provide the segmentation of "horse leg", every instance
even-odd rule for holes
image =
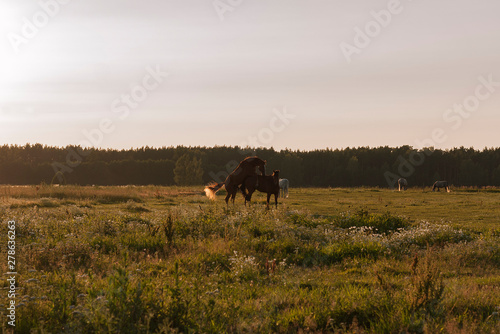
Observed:
[[[267,209],[269,209],[269,205],[271,194],[272,193],[267,193]]]
[[[244,182],[240,187],[241,188],[239,188],[245,198],[247,196],[246,187]]]
[[[250,202],[251,197],[251,195],[249,200],[249,196],[248,193],[245,197],[245,208],[247,206],[247,202]]]
[[[277,210],[278,207],[278,194],[276,193],[274,194],[275,198],[275,204]]]
[[[255,189],[249,188],[248,191],[248,193],[246,197],[245,198],[245,206],[247,201],[250,202],[254,191],[255,191]]]
[[[234,206],[235,199],[237,191],[238,191],[238,187],[236,186],[232,186],[234,187],[229,187],[228,191],[228,195],[230,198],[232,202],[233,206]]]
[[[245,186],[245,184],[243,184],[240,188],[241,191],[243,196],[244,196],[245,200],[244,205],[245,203],[245,208],[246,206],[248,196],[248,194],[246,190],[247,190]],[[249,188],[248,191],[250,192]]]

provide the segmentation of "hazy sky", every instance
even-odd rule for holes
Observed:
[[[457,0],[348,1],[344,0],[179,0],[175,1],[159,0],[1,0],[0,8],[0,144],[39,143],[60,146],[77,144],[116,148],[181,145],[243,145],[298,149],[335,148],[390,145],[433,146],[441,148],[472,146],[479,148],[500,146],[500,2],[496,0],[469,1]]]

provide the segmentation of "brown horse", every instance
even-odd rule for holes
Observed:
[[[278,203],[278,198],[280,190],[279,183],[279,170],[274,170],[272,175],[260,175],[250,176],[246,178],[241,187],[241,191],[245,197],[245,206],[247,201],[250,202],[252,194],[257,190],[261,192],[267,193],[267,208],[269,208],[270,197],[274,194],[275,198],[275,204],[277,209]],[[248,194],[244,191],[248,188]]]
[[[265,173],[265,167],[266,161],[259,158],[255,156],[251,157],[248,157],[241,161],[239,164],[231,174],[229,174],[225,181],[221,183],[213,183],[206,187],[204,190],[206,194],[210,199],[215,200],[215,193],[223,187],[225,187],[227,193],[225,201],[228,206],[229,198],[233,199],[232,200],[233,204],[237,191],[239,187],[247,177],[257,176],[256,169],[257,167],[263,176]]]

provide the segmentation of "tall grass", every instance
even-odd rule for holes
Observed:
[[[226,209],[225,205],[206,201],[201,196],[194,203],[182,202],[175,206],[162,206],[165,199],[151,192],[150,197],[142,197],[142,202],[129,201],[83,206],[89,198],[75,198],[73,204],[41,207],[5,204],[2,218],[15,219],[19,246],[19,289],[16,332],[90,333],[94,332],[149,333],[189,332],[208,333],[235,332],[330,332],[405,333],[440,332],[456,333],[470,331],[484,333],[500,331],[500,324],[497,307],[500,303],[500,246],[498,233],[478,233],[472,230],[462,230],[443,223],[415,222],[387,213],[373,213],[365,210],[322,216],[284,208],[266,211],[262,205]],[[5,318],[7,296],[1,295],[1,310]],[[1,224],[0,232],[6,234],[6,224]],[[19,204],[33,200],[21,198]],[[0,269],[6,272],[4,260]],[[5,247],[0,255],[5,258]]]

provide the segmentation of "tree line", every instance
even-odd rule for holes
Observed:
[[[201,185],[213,181],[222,182],[243,158],[254,154],[267,161],[266,169],[269,175],[275,169],[279,169],[282,177],[290,180],[291,186],[332,187],[355,187],[359,186],[382,187],[393,187],[399,177],[405,177],[411,186],[430,186],[435,180],[445,180],[456,186],[500,186],[500,148],[486,148],[482,150],[461,147],[445,150],[429,148],[417,149],[410,146],[392,147],[365,147],[304,151],[287,149],[278,151],[271,148],[246,148],[225,146],[207,147],[187,147],[183,146],[155,148],[147,147],[125,150],[86,148],[76,146],[56,147],[37,144],[0,146],[0,184],[19,185],[42,184],[117,185]]]

